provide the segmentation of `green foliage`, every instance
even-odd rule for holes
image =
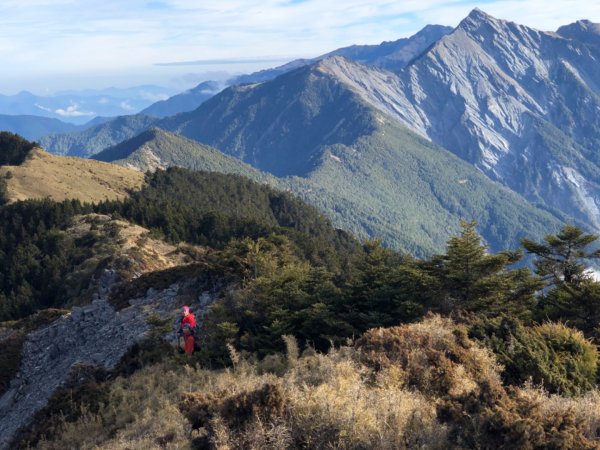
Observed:
[[[379,238],[386,246],[423,258],[442,252],[448,239],[459,232],[459,220],[477,220],[482,235],[492,251],[518,247],[520,239],[526,236],[541,237],[550,230],[558,230],[565,217],[554,211],[550,212],[528,202],[521,196],[502,188],[468,164],[445,150],[399,126],[387,124],[368,136],[364,136],[352,145],[332,145],[324,149],[319,165],[305,178],[287,178],[283,180],[298,195],[327,213],[337,226],[349,231],[362,238]]]
[[[79,260],[91,250],[86,246],[77,244],[62,231],[69,225],[74,214],[90,210],[76,201],[66,201],[58,203],[47,200],[19,202],[0,208],[0,321],[24,317],[33,313],[40,308],[59,307],[66,304],[67,292],[70,286],[65,281]]]
[[[422,317],[426,311],[428,298],[422,294],[427,292],[427,285],[430,280],[420,279],[414,269],[414,262],[411,258],[404,256],[382,247],[379,242],[366,242],[362,253],[358,254],[353,261],[352,272],[343,285],[342,295],[334,305],[336,314],[349,324],[350,328],[354,334],[359,334],[370,328],[382,326],[390,326],[409,321]]]
[[[524,238],[522,242],[526,250],[537,257],[535,264],[537,273],[546,280],[549,289],[540,294],[536,312],[537,317],[542,320],[545,318],[557,321],[567,321],[570,325],[583,331],[586,336],[598,338],[598,329],[600,322],[600,284],[591,277],[587,271],[589,265],[586,261],[600,258],[600,250],[589,250],[588,247],[594,244],[598,237],[594,235],[584,233],[582,229],[572,225],[565,225],[558,234],[545,236],[543,244]]]
[[[171,168],[165,171],[158,171],[149,176],[147,185],[140,191],[132,194],[132,198],[121,202],[106,202],[98,206],[97,210],[106,214],[115,213],[137,224],[160,231],[171,242],[185,241],[222,249],[231,239],[248,237],[255,239],[268,236],[273,233],[280,233],[290,238],[298,247],[305,257],[317,264],[339,265],[350,251],[358,245],[350,235],[333,228],[317,209],[290,195],[256,183],[239,175],[228,175],[216,173],[197,172],[176,168]]]
[[[532,276],[528,268],[509,269],[510,266],[518,262],[522,256],[521,252],[502,251],[496,254],[489,254],[476,231],[474,222],[460,222],[463,229],[461,235],[450,239],[446,254],[434,256],[430,261],[424,261],[418,266],[432,281],[429,287],[434,308],[446,313],[456,310],[463,310],[492,316],[505,313],[524,318],[529,316],[534,303],[534,293],[543,286],[538,279]]]
[[[558,321],[566,321],[569,325],[582,331],[586,336],[594,338],[598,343],[600,340],[600,283],[590,279],[580,281],[575,285],[565,283],[540,296],[536,313],[538,317]]]
[[[20,165],[26,158],[29,153],[37,144],[33,142],[30,142],[18,135],[7,131],[0,131],[0,165]]]
[[[0,320],[15,319],[29,315],[38,309],[69,304],[88,286],[92,272],[81,278],[67,277],[80,262],[97,254],[94,233],[73,240],[65,231],[75,214],[98,212],[122,217],[160,233],[173,242],[186,241],[218,248],[224,247],[234,238],[273,238],[273,245],[278,245],[274,234],[282,235],[297,258],[333,268],[342,266],[359,244],[347,234],[334,229],[331,225],[316,209],[289,195],[257,184],[241,176],[191,172],[181,169],[172,169],[149,176],[147,187],[127,200],[107,202],[95,206],[83,205],[76,201],[57,203],[48,200],[20,202],[0,208]],[[177,269],[159,274],[149,275],[115,292],[112,298],[115,304],[121,304],[150,283],[171,280],[179,274]]]
[[[8,131],[0,131],[0,166],[18,166],[23,162],[29,153],[37,144],[34,142],[30,142],[17,134],[12,133]]]
[[[537,256],[535,263],[538,274],[548,280],[550,284],[557,285],[565,284],[576,285],[589,277],[585,272],[586,267],[581,260],[600,258],[600,250],[590,251],[585,248],[597,241],[598,236],[587,234],[581,229],[572,225],[565,225],[560,232],[555,235],[545,235],[545,244],[538,243],[528,239],[523,239],[522,244],[528,252]]]
[[[595,345],[585,339],[582,333],[563,324],[549,323],[527,327],[515,319],[507,317],[481,321],[472,326],[471,335],[485,343],[497,355],[499,363],[505,366],[502,375],[506,383],[520,385],[529,380],[542,386],[550,392],[558,392],[569,395],[579,394],[594,388],[598,366],[598,353]]]

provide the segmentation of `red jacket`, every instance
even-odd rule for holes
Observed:
[[[184,329],[183,328],[185,324],[189,324],[192,330],[193,331],[194,331],[196,326],[196,322],[195,317],[193,313],[189,313],[183,317],[180,324],[180,329]]]

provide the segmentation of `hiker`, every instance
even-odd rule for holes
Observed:
[[[194,350],[194,337],[192,328],[188,323],[183,326],[182,334],[183,344],[182,348],[185,354],[189,355],[193,354]]]
[[[194,314],[190,312],[189,306],[182,306],[182,312],[183,316],[181,320],[180,325],[178,332],[179,340],[178,338],[180,351],[182,351],[189,355],[193,353],[194,347],[194,336],[195,332],[196,322]]]

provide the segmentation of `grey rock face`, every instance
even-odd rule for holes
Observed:
[[[8,391],[0,399],[0,448],[6,448],[17,429],[27,423],[40,408],[44,407],[50,397],[67,379],[73,366],[80,364],[92,365],[109,370],[115,366],[127,350],[136,342],[144,338],[148,328],[143,314],[127,314],[127,312],[116,312],[105,299],[97,299],[90,305],[82,308],[74,307],[70,315],[63,316],[49,326],[29,334],[23,349],[23,360],[20,368]],[[124,322],[123,317],[128,317]]]
[[[490,177],[524,196],[529,200],[563,212],[600,229],[600,160],[597,153],[600,136],[600,47],[494,18],[476,9],[452,32],[439,40],[425,53],[397,75],[380,69],[362,66],[341,58],[328,59],[321,64],[322,70],[334,75],[357,92],[365,101],[474,165]],[[586,36],[596,35],[588,30]]]
[[[556,33],[563,37],[576,40],[593,45],[600,46],[600,23],[594,23],[588,20],[580,20],[572,24],[560,27]]]
[[[97,367],[109,371],[113,369],[129,349],[136,343],[148,336],[149,328],[145,320],[148,314],[156,314],[164,318],[173,315],[182,304],[178,295],[179,285],[175,284],[162,291],[150,289],[147,295],[130,301],[131,306],[116,312],[106,299],[109,284],[114,281],[114,274],[108,270],[101,279],[101,296],[85,307],[74,307],[71,313],[60,318],[48,326],[28,334],[23,350],[23,359],[18,373],[12,381],[9,389],[0,399],[0,449],[7,449],[16,431],[29,423],[36,413],[45,406],[54,392],[66,382],[75,367],[84,365]],[[200,311],[198,303],[195,310]]]

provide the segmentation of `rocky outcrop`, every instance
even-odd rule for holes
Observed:
[[[175,317],[183,302],[189,303],[189,296],[180,296],[184,282],[174,284],[163,290],[149,289],[145,296],[130,300],[131,306],[116,312],[105,296],[98,297],[88,306],[74,307],[70,313],[60,318],[48,326],[30,333],[24,345],[22,363],[8,390],[0,399],[0,449],[7,449],[17,431],[28,424],[38,411],[45,407],[52,394],[69,380],[72,372],[76,367],[89,366],[111,371],[133,345],[147,337],[150,330],[145,318],[156,315],[162,318],[173,317],[173,331],[166,337],[174,341],[178,321]],[[199,314],[214,300],[214,293],[204,291],[191,306]]]
[[[73,308],[71,313],[57,320],[49,326],[29,334],[22,350],[23,356],[20,370],[12,381],[9,389],[0,399],[0,448],[7,448],[15,432],[29,421],[37,411],[44,407],[51,396],[68,378],[72,367],[78,364],[84,364],[111,370],[134,343],[144,338],[148,328],[143,316],[133,307],[119,312],[115,311],[105,299],[96,299],[91,305]]]

